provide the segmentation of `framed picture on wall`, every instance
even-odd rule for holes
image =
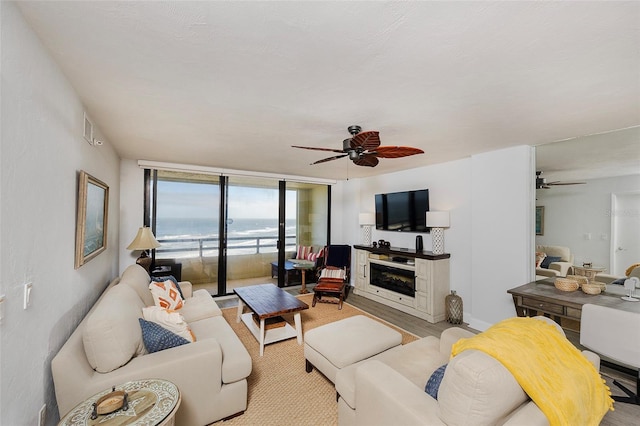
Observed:
[[[75,270],[98,255],[106,249],[107,245],[107,235],[109,188],[106,184],[92,176],[84,171],[80,171],[78,183],[76,234],[75,263]]]
[[[536,206],[535,225],[535,231],[536,235],[540,235],[540,236],[544,235],[544,206]]]

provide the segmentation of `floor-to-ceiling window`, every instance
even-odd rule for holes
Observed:
[[[150,190],[146,191],[149,221],[161,246],[154,251],[157,263],[168,262],[181,265],[181,279],[191,281],[195,288],[204,288],[214,295],[229,294],[236,287],[268,282],[283,285],[283,271],[277,269],[279,256],[286,259],[293,256],[298,245],[313,246],[316,252],[328,243],[330,186],[324,184],[302,183],[261,177],[225,176],[157,170],[149,174]]]

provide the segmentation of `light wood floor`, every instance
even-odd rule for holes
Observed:
[[[367,312],[393,324],[420,337],[433,336],[439,337],[444,329],[455,326],[444,321],[439,323],[433,324],[421,319],[360,296],[354,294],[350,292],[347,298],[347,302]],[[623,426],[640,425],[640,406],[622,403],[615,403],[615,411],[607,413],[601,423],[602,426]],[[612,383],[614,378],[632,390],[636,389],[635,377],[624,374],[616,370],[603,366],[601,366],[601,374],[611,389],[613,395],[626,396],[623,392]],[[215,300],[221,308],[237,307],[237,299],[234,295]],[[577,333],[566,333],[569,340],[581,349]],[[298,294],[300,286],[294,286],[284,289],[294,295]],[[476,333],[479,332],[470,328],[465,324],[459,326]],[[312,288],[313,284],[307,287]]]

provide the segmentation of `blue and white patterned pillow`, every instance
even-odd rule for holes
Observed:
[[[166,275],[168,276],[163,276],[151,277],[151,280],[155,282],[163,282],[169,280],[171,280],[175,285],[182,299],[184,300],[185,298],[183,294],[179,284],[177,280],[174,276],[170,275]]]
[[[434,371],[428,381],[425,387],[425,392],[437,400],[437,398],[439,387],[445,373],[446,368],[448,364],[445,364]]]
[[[151,353],[190,343],[189,341],[182,337],[177,335],[174,333],[153,322],[144,320],[143,318],[139,318],[139,322],[142,330],[142,336],[143,342],[148,352]]]

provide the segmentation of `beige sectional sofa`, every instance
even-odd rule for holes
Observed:
[[[251,358],[242,343],[222,316],[220,310],[206,290],[193,291],[190,282],[181,282],[180,286],[185,299],[184,305],[180,310],[196,338],[195,342],[152,353],[147,352],[142,341],[142,333],[138,318],[142,317],[142,308],[154,305],[153,297],[149,289],[150,277],[140,265],[133,265],[111,283],[52,361],[52,371],[59,412],[61,417],[89,396],[118,384],[137,379],[158,378],[169,380],[178,386],[182,400],[176,416],[176,425],[205,425],[244,411],[247,405],[247,379],[252,369]]]
[[[541,252],[545,253],[547,256],[560,257],[560,261],[550,263],[549,268],[536,267],[536,276],[553,277],[560,276],[564,277],[568,274],[573,274],[573,268],[574,256],[568,247],[562,246],[552,246],[536,245],[536,253]]]
[[[430,336],[392,349],[338,371],[335,384],[338,395],[338,422],[340,426],[411,425],[509,425],[513,426],[548,425],[547,419],[540,409],[529,399],[516,380],[503,365],[489,355],[476,350],[464,351],[450,360],[451,346],[461,338],[472,337],[472,333],[456,327],[443,331],[440,339]],[[425,385],[433,372],[448,361],[448,366],[439,388],[437,401],[425,392]],[[584,355],[599,368],[599,356],[585,350]],[[537,317],[545,321],[554,322],[543,317]]]

